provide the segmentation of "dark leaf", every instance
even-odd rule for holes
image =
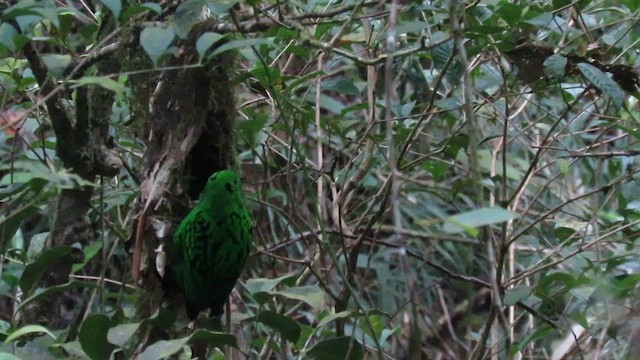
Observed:
[[[603,94],[611,100],[613,105],[617,108],[621,107],[624,100],[624,94],[618,84],[608,75],[592,65],[587,63],[582,62],[577,64],[576,66],[589,81],[597,88],[603,92]]]
[[[37,260],[27,265],[20,280],[20,286],[22,290],[26,295],[30,295],[34,287],[40,279],[42,275],[47,269],[48,266],[56,262],[59,258],[71,253],[73,251],[77,249],[67,245],[62,245],[51,249],[47,250],[38,256]]]
[[[265,310],[260,312],[258,316],[258,321],[276,330],[282,334],[283,338],[293,343],[297,342],[300,336],[301,332],[301,328],[299,324],[294,320],[286,316],[270,311]]]
[[[79,340],[83,350],[92,360],[108,360],[115,346],[107,341],[107,334],[111,325],[111,321],[108,316],[101,314],[92,314],[83,321],[79,334]]]
[[[338,337],[321,341],[312,348],[307,354],[309,358],[321,360],[328,359],[360,360],[364,358],[364,350],[362,345],[358,341],[351,337],[343,336],[345,337]]]

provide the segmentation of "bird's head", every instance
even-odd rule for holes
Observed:
[[[210,176],[204,190],[203,191],[200,196],[200,202],[213,203],[225,202],[225,200],[237,199],[242,199],[242,183],[239,174],[232,170],[224,170],[214,173]]]

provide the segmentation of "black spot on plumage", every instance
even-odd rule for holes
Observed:
[[[228,193],[233,194],[233,187],[231,183],[227,182],[226,184],[225,182],[225,186]]]

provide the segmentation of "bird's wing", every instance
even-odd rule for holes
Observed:
[[[183,285],[188,314],[193,319],[197,313],[209,307],[210,299],[216,296],[215,284],[220,274],[216,273],[214,257],[220,242],[220,237],[215,235],[220,225],[206,212],[200,207],[196,206],[187,216],[180,225],[174,237],[174,246],[181,248],[182,268],[181,280]]]

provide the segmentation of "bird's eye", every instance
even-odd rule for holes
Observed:
[[[226,184],[225,182],[225,185],[227,192],[232,193],[233,193],[233,188],[232,184],[227,182]]]

